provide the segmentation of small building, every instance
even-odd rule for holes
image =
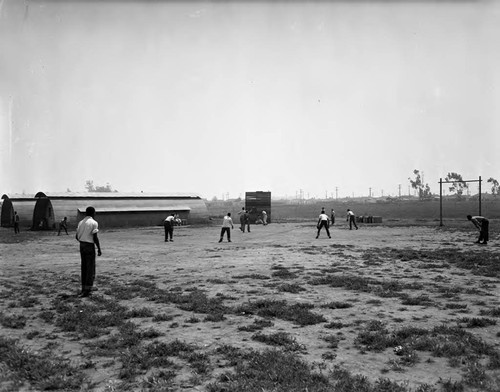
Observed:
[[[77,223],[85,216],[85,211],[88,206],[93,206],[96,210],[96,218],[101,228],[112,227],[143,226],[162,225],[165,218],[172,212],[176,212],[184,224],[203,223],[208,222],[208,211],[205,203],[200,196],[193,194],[170,194],[103,192],[91,193],[87,192],[79,193],[49,193],[39,192],[28,200],[10,199],[11,204],[4,202],[2,206],[2,226],[4,214],[6,222],[8,216],[13,215],[14,208],[17,208],[22,222],[26,223],[28,214],[30,226],[32,230],[55,229],[62,218],[67,217],[69,227],[76,227]],[[21,216],[18,205],[23,207]]]
[[[33,211],[36,201],[33,194],[30,195],[26,194],[12,194],[11,196],[4,194],[1,198],[2,200],[0,218],[0,227],[13,227],[14,223],[14,212],[17,211],[19,218],[19,224],[20,228],[32,228]]]
[[[250,223],[255,224],[256,221],[262,217],[262,211],[266,211],[267,215],[267,222],[271,223],[272,219],[271,214],[271,192],[261,191],[254,192],[245,192],[245,207],[249,212],[250,219]]]

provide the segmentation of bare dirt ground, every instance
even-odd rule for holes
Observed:
[[[17,236],[7,229],[0,230],[0,312],[4,319],[19,316],[24,318],[26,324],[17,328],[4,322],[0,336],[17,340],[19,345],[36,354],[49,347],[85,372],[90,379],[82,389],[100,391],[119,390],[124,378],[118,376],[122,364],[116,355],[99,355],[89,349],[90,343],[100,337],[85,338],[75,332],[65,330],[55,321],[40,316],[42,312],[55,312],[59,302],[69,301],[76,307],[91,303],[95,297],[116,298],[118,288],[128,289],[138,282],[148,282],[163,290],[185,294],[200,290],[209,298],[219,298],[228,309],[244,309],[243,305],[265,300],[284,301],[288,304],[308,304],[313,313],[324,316],[325,321],[307,325],[276,317],[260,332],[266,334],[284,332],[302,347],[297,354],[322,374],[341,368],[374,382],[382,376],[415,391],[421,384],[428,384],[441,391],[443,381],[458,382],[467,378],[467,360],[455,360],[423,350],[418,352],[419,360],[404,366],[392,347],[376,350],[360,339],[360,334],[371,321],[380,322],[390,333],[409,326],[428,330],[441,326],[459,326],[498,352],[500,348],[500,270],[482,262],[487,258],[500,262],[500,237],[494,233],[487,246],[475,245],[476,232],[472,230],[453,230],[434,227],[397,227],[361,225],[360,229],[351,231],[342,223],[331,228],[332,240],[324,232],[315,240],[315,223],[276,223],[265,226],[253,226],[251,233],[241,233],[236,226],[232,233],[232,243],[218,243],[220,227],[176,227],[173,242],[163,242],[163,229],[158,227],[103,230],[100,234],[103,255],[97,259],[96,291],[91,298],[75,299],[80,287],[80,259],[74,233],[58,236],[54,233],[23,232]],[[203,391],[224,372],[232,370],[230,365],[216,359],[216,349],[225,346],[261,350],[269,348],[268,344],[255,339],[255,331],[241,329],[258,319],[256,312],[226,311],[220,320],[207,320],[206,313],[169,303],[154,301],[138,294],[119,301],[128,309],[151,309],[153,315],[168,315],[164,321],[155,321],[154,316],[130,318],[142,331],[154,329],[162,334],[154,339],[166,342],[177,340],[192,344],[201,352],[210,355],[210,372],[196,373],[187,362],[180,361],[170,390]],[[500,390],[500,368],[485,367],[489,388],[464,383],[465,390]],[[148,373],[146,368],[135,380],[144,379]],[[30,389],[27,382],[22,385],[13,390]],[[4,378],[4,388],[10,385]]]

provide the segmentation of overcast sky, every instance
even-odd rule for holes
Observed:
[[[195,192],[206,198],[244,196],[245,191],[270,190],[275,195],[294,196],[301,188],[308,197],[331,195],[346,196],[375,195],[397,195],[399,183],[405,195],[414,169],[420,169],[434,192],[438,192],[438,180],[449,172],[458,172],[466,179],[500,177],[500,2],[489,0],[465,1],[215,1],[56,1],[0,0],[0,194],[43,191],[83,191],[86,179],[126,192]]]

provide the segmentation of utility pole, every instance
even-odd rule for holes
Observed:
[[[335,190],[335,194],[336,194],[335,198],[338,199],[338,187],[336,187]]]
[[[371,199],[371,193],[372,189],[370,186],[369,191],[369,196]]]
[[[399,198],[401,198],[401,185],[400,183],[398,187],[399,189]]]

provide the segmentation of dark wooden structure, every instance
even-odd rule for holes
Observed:
[[[250,219],[250,223],[255,224],[257,220],[262,219],[262,211],[266,211],[267,215],[267,223],[271,223],[272,219],[271,210],[271,192],[261,191],[254,192],[245,192],[245,207],[249,212]]]

